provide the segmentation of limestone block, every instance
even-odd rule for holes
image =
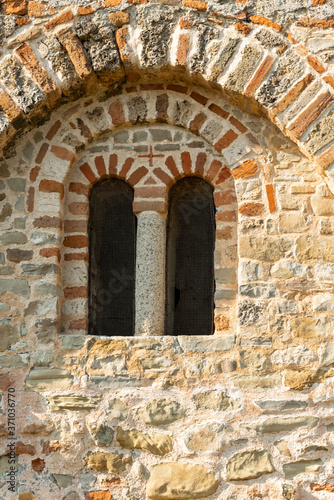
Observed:
[[[147,423],[147,424],[156,426],[165,425],[169,424],[186,416],[186,409],[181,406],[179,402],[173,401],[168,401],[166,398],[161,400],[154,400],[148,403],[143,407],[139,409],[137,413],[140,419]]]
[[[290,214],[284,214],[280,215],[279,220],[279,232],[283,234],[288,233],[299,233],[304,232],[307,228],[307,224],[304,215],[300,213],[292,213]]]
[[[146,434],[136,429],[129,430],[125,430],[120,427],[117,427],[117,431],[116,438],[119,444],[125,448],[132,449],[142,449],[151,453],[155,455],[163,456],[169,453],[173,448],[173,440],[171,436],[165,434],[161,434],[155,433],[151,435]]]
[[[203,425],[193,427],[188,430],[184,438],[185,445],[189,451],[197,453],[209,452],[210,453],[219,453],[222,447],[224,434],[225,425],[218,422],[208,422]]]
[[[150,477],[146,486],[146,491],[149,499],[154,500],[191,500],[201,498],[205,498],[213,494],[217,491],[219,485],[219,481],[217,481],[213,472],[209,472],[207,468],[201,465],[197,465],[182,463],[170,463],[157,464],[151,467],[150,472]]]
[[[307,401],[297,400],[259,400],[254,403],[260,407],[262,411],[270,413],[275,412],[298,410],[302,410],[308,407]]]
[[[210,390],[196,393],[191,397],[198,409],[204,408],[206,409],[218,411],[227,411],[237,409],[240,407],[240,403],[236,401],[229,396],[225,393],[221,391],[217,390]]]
[[[318,460],[300,461],[288,463],[283,465],[283,471],[287,479],[293,479],[296,475],[304,473],[315,473],[319,471],[323,463],[321,459],[316,459]]]
[[[333,364],[334,362],[334,343],[328,343],[322,348],[321,353],[320,361],[321,365],[327,366]]]
[[[71,388],[73,376],[66,370],[55,368],[45,368],[37,367],[31,369],[26,381],[26,389],[40,392],[57,389],[68,389],[70,386]]]
[[[297,240],[296,251],[296,258],[302,262],[306,262],[310,260],[323,260],[329,262],[334,262],[334,244],[333,239],[324,238],[318,237],[302,236]]]
[[[320,294],[313,297],[313,310],[316,311],[334,311],[334,294],[331,294],[328,293],[324,294]]]
[[[235,343],[235,336],[230,334],[223,334],[225,335],[209,336],[178,336],[178,341],[183,351],[200,352],[220,351],[224,351],[229,350],[233,348]]]
[[[227,464],[226,477],[226,481],[231,481],[246,480],[260,477],[265,474],[270,474],[275,470],[271,462],[270,454],[265,450],[249,449],[234,454],[229,460]]]
[[[250,424],[245,425],[246,428],[253,429],[260,433],[272,433],[287,432],[295,430],[302,427],[312,428],[317,426],[319,422],[319,418],[311,416],[302,416],[300,417],[276,417],[268,418],[264,421],[260,423]]]
[[[101,396],[86,396],[70,394],[62,395],[50,396],[47,398],[50,406],[51,411],[89,411],[97,407],[102,398]]]
[[[132,464],[132,458],[121,454],[102,452],[94,452],[88,454],[85,458],[86,465],[90,469],[98,472],[102,472],[117,473],[125,471],[128,465]]]
[[[240,257],[252,259],[256,255],[257,259],[262,261],[276,261],[284,257],[287,252],[292,248],[292,242],[290,239],[274,237],[270,236],[266,237],[258,236],[240,236],[239,241],[239,251]]]
[[[296,365],[303,365],[311,363],[317,359],[314,353],[310,350],[304,346],[295,346],[297,347],[286,348],[288,349],[274,351],[274,352],[271,356],[271,361],[273,364]]]
[[[334,215],[334,200],[330,198],[324,198],[312,197],[311,200],[311,206],[314,213],[318,216],[330,216]]]

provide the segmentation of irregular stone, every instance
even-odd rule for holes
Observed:
[[[254,371],[261,371],[265,369],[267,365],[267,357],[264,355],[259,353],[255,353],[251,351],[247,350],[249,351],[241,351],[240,354],[240,367],[244,369],[245,368]]]
[[[125,448],[132,449],[142,449],[151,453],[155,455],[162,456],[167,454],[172,451],[173,447],[173,439],[169,436],[164,434],[160,434],[156,433],[152,435],[145,434],[140,431],[135,429],[129,430],[125,430],[120,427],[117,427],[117,431],[116,438],[119,444]]]
[[[0,367],[3,368],[23,368],[29,365],[29,359],[26,355],[22,355],[16,354],[18,355],[6,355],[0,356]]]
[[[260,423],[252,424],[246,424],[245,427],[251,429],[253,429],[260,433],[271,433],[288,432],[303,427],[311,428],[317,426],[319,422],[319,418],[310,416],[302,416],[300,417],[276,417],[268,418],[264,421]]]
[[[276,412],[296,410],[301,410],[307,408],[308,404],[306,401],[296,400],[259,400],[254,403],[261,408],[264,412],[272,413],[270,412]]]
[[[287,261],[279,261],[272,266],[270,270],[270,274],[274,277],[280,279],[288,279],[292,277],[299,276],[303,275],[303,266],[299,263]]]
[[[316,380],[317,376],[317,372],[314,370],[309,370],[303,369],[302,371],[286,370],[284,378],[284,384],[288,387],[293,390],[303,390],[311,387]]]
[[[57,484],[60,488],[65,488],[72,485],[74,477],[69,475],[59,474],[53,474],[53,476]]]
[[[320,294],[313,297],[313,310],[316,311],[334,311],[334,294],[330,294],[329,293],[325,294]]]
[[[252,259],[256,255],[257,259],[262,261],[277,261],[283,258],[288,251],[292,249],[292,241],[289,239],[274,237],[270,236],[266,237],[258,236],[239,236],[239,247],[240,257]]]
[[[109,402],[108,412],[107,414],[109,419],[116,419],[122,421],[126,419],[128,414],[128,408],[126,404],[122,401],[118,399],[114,399],[110,401]]]
[[[28,306],[24,311],[24,316],[37,316],[35,315],[41,316],[50,313],[57,313],[57,309],[58,303],[57,298],[49,298],[51,299],[38,300],[30,302]]]
[[[316,459],[318,460],[300,461],[288,463],[283,465],[283,471],[287,479],[293,479],[297,475],[303,473],[315,473],[319,471],[323,463],[321,459]]]
[[[148,403],[143,407],[139,409],[137,413],[140,419],[146,423],[150,425],[160,426],[169,424],[177,420],[185,417],[187,413],[185,408],[182,407],[179,402],[173,401],[169,401],[165,399],[160,400],[154,400]]]
[[[290,214],[284,214],[280,215],[279,220],[279,232],[283,234],[288,233],[299,233],[304,232],[307,228],[307,224],[304,215],[300,213],[292,213]]]
[[[15,231],[10,231],[3,233],[0,237],[1,244],[5,246],[13,244],[23,244],[27,242],[27,238],[25,234],[21,232]]]
[[[267,299],[272,298],[278,295],[278,290],[274,284],[262,285],[254,285],[248,284],[250,285],[239,285],[239,293],[242,295],[248,296],[252,298]]]
[[[57,321],[53,319],[47,318],[45,319],[39,320],[35,323],[36,331],[36,335],[39,343],[43,344],[47,344],[51,342],[54,342],[56,333],[57,333]]]
[[[334,200],[330,198],[324,198],[312,197],[311,200],[311,206],[314,213],[318,216],[330,216],[334,215]]]
[[[320,361],[321,365],[326,366],[330,365],[334,363],[334,343],[329,343],[324,346],[323,346],[320,358]]]
[[[333,377],[327,380],[326,380],[322,383],[312,392],[311,396],[314,402],[314,403],[318,404],[325,403],[334,403],[334,379]]]
[[[40,276],[50,274],[57,274],[58,272],[58,266],[55,264],[22,264],[21,270],[21,274],[24,275],[38,275]]]
[[[12,325],[6,320],[2,321],[0,321],[0,351],[4,351],[11,347],[12,346],[17,342],[18,342],[20,338],[19,336],[19,332],[18,328]]]
[[[10,189],[15,192],[24,192],[25,190],[26,183],[26,179],[22,178],[11,178],[7,180],[7,183]]]
[[[42,368],[38,367],[36,368],[32,368],[26,380],[26,389],[41,392],[56,389],[67,389],[71,387],[73,378],[71,374],[66,370],[55,368]]]
[[[319,123],[317,123],[315,127],[313,127],[305,143],[305,145],[313,154],[326,145],[333,141],[334,137],[334,115],[333,110],[332,112],[323,117]]]
[[[213,494],[217,491],[219,485],[219,481],[217,481],[213,472],[209,472],[207,468],[201,465],[197,465],[172,462],[154,465],[150,468],[150,477],[146,485],[146,491],[149,499],[154,500],[188,500],[192,499],[205,498]]]
[[[296,257],[302,262],[306,262],[310,260],[320,261],[323,260],[329,262],[334,262],[334,243],[332,238],[325,238],[310,236],[302,236],[297,239],[296,250]]]
[[[12,279],[1,279],[0,282],[0,295],[7,292],[11,292],[15,295],[23,296],[21,297],[28,298],[30,295],[30,289],[28,281],[24,279],[18,279],[14,278]]]
[[[245,375],[233,377],[231,380],[235,386],[244,389],[258,389],[274,387],[280,387],[282,384],[282,378],[280,374],[272,374],[268,375],[259,375],[255,376],[253,375],[249,376]]]
[[[55,234],[44,233],[38,232],[34,232],[33,234],[32,232],[30,239],[33,243],[38,245],[53,244],[57,244],[59,241],[59,236]]]
[[[198,452],[204,452],[219,453],[222,447],[225,425],[217,422],[208,422],[206,424],[192,428],[186,434],[184,438],[185,445],[189,451]]]
[[[125,376],[101,376],[97,375],[90,377],[91,382],[99,386],[100,387],[107,388],[115,390],[128,387],[144,387],[152,385],[155,379],[134,378]]]
[[[61,342],[64,349],[75,350],[75,349],[79,349],[84,345],[85,339],[84,337],[75,335],[64,335],[62,336],[61,337]]]
[[[91,422],[88,426],[90,433],[92,436],[96,445],[99,446],[110,446],[112,443],[114,432],[112,428],[106,425],[98,425],[94,422]]]
[[[274,364],[295,365],[299,365],[308,364],[317,359],[315,355],[312,351],[308,349],[304,346],[297,346],[278,351],[274,351],[271,357],[271,362]]]
[[[200,352],[220,351],[224,351],[229,350],[233,348],[235,343],[235,336],[231,334],[222,334],[224,335],[210,336],[178,336],[178,341],[183,351]]]
[[[97,407],[103,396],[86,396],[70,394],[65,395],[61,395],[51,396],[47,398],[50,406],[51,411],[89,411]]]
[[[11,249],[7,249],[7,252],[6,250],[8,260],[12,262],[20,262],[26,260],[31,260],[33,256],[33,251],[31,250]]]
[[[61,295],[61,290],[58,284],[45,281],[42,281],[36,285],[35,288],[35,293],[39,295],[50,295],[54,296]]]
[[[128,465],[132,464],[132,460],[131,456],[127,457],[122,454],[111,453],[103,452],[94,452],[89,454],[85,457],[85,461],[88,468],[100,472],[119,473],[125,471]]]
[[[54,356],[54,351],[46,350],[38,350],[33,354],[32,359],[33,361],[35,366],[46,367],[50,366],[50,365],[53,360]]]
[[[232,481],[247,480],[257,478],[265,474],[270,474],[275,470],[271,462],[270,454],[265,450],[249,449],[234,454],[229,460],[227,464],[226,475],[226,481]]]
[[[207,390],[209,391],[199,392],[193,395],[192,398],[195,404],[197,409],[203,408],[211,410],[220,411],[225,411],[237,409],[240,407],[240,403],[234,400],[223,392],[216,390]]]
[[[164,372],[172,363],[170,359],[163,357],[156,357],[148,358],[149,357],[145,358],[140,361],[142,366],[144,370],[150,370],[156,372]]]
[[[328,336],[330,332],[330,323],[324,318],[320,318],[304,316],[305,317],[298,317],[290,319],[290,329],[292,334],[296,337],[304,339],[316,339],[323,338]]]

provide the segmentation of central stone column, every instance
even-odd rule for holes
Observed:
[[[164,335],[165,304],[165,276],[166,234],[166,218],[163,214],[152,211],[137,213],[138,222],[137,228],[136,269],[135,306],[135,335]]]

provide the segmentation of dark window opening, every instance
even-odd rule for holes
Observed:
[[[134,194],[132,188],[124,181],[116,179],[106,179],[93,186],[90,197],[90,212],[88,228],[89,248],[89,329],[90,335],[109,336],[132,336],[134,332],[135,276],[135,254],[136,220],[132,207]]]
[[[212,186],[205,181],[195,177],[186,177],[177,182],[170,191],[169,200],[169,209],[167,229],[167,284],[166,317],[166,333],[170,335],[211,335],[214,330],[214,249],[215,239],[215,211]]]

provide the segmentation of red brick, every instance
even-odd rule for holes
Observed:
[[[77,215],[88,215],[89,211],[89,205],[88,203],[80,202],[73,202],[68,205],[69,212],[70,211],[72,214]]]
[[[47,23],[45,24],[45,28],[48,30],[53,28],[58,25],[73,19],[73,15],[71,11],[72,10],[67,10]]]
[[[192,165],[191,157],[189,152],[182,152],[181,155],[181,161],[183,172],[187,174],[187,173],[191,173],[191,169]]]
[[[65,254],[64,257],[65,261],[84,261],[88,261],[89,255],[88,257],[88,253],[67,253],[69,254]]]
[[[247,178],[253,176],[258,170],[258,166],[255,160],[247,160],[231,171],[231,173],[234,179],[245,178]]]
[[[168,86],[167,84],[167,89],[170,90],[183,94],[187,94],[188,90],[188,88],[180,85],[173,84],[169,84]]]
[[[65,288],[64,293],[64,295],[65,299],[69,299],[69,300],[77,298],[88,298],[88,287],[82,286],[79,286],[75,287],[71,287]]]
[[[109,160],[109,174],[112,175],[116,175],[117,171],[117,167],[118,159],[116,154],[111,154]]]
[[[223,137],[217,141],[217,142],[214,146],[217,151],[220,152],[224,149],[231,145],[238,136],[231,128],[229,131],[225,133]]]
[[[74,153],[67,149],[59,146],[53,145],[51,146],[51,150],[56,157],[62,160],[70,162],[74,162],[75,158],[75,157]]]
[[[62,183],[53,180],[49,180],[45,179],[40,182],[39,187],[39,191],[43,192],[52,193],[59,193],[63,198],[64,191],[64,187]]]
[[[204,167],[207,160],[207,156],[206,153],[202,152],[201,152],[197,155],[195,167],[195,171],[198,175],[203,176],[204,174]]]
[[[207,116],[203,113],[198,113],[191,122],[189,126],[190,131],[196,134],[198,134],[200,129],[203,125],[207,118]]]
[[[35,162],[39,164],[42,162],[48,150],[50,144],[44,143],[41,147],[36,157]]]
[[[95,163],[97,171],[100,177],[103,177],[107,175],[106,168],[103,156],[97,156],[95,159]]]
[[[331,93],[327,91],[318,96],[316,100],[309,105],[287,129],[297,138],[301,136],[312,122],[317,119],[324,110],[331,104],[334,99],[334,97]]]
[[[8,373],[4,374],[1,374],[0,377],[0,389],[3,390],[7,390],[12,384],[12,380]]]
[[[64,239],[64,246],[70,248],[83,248],[88,246],[88,237],[85,235],[74,235],[72,236],[66,236]]]
[[[314,57],[309,55],[307,58],[306,58],[311,67],[320,74],[322,74],[327,71],[326,70],[322,64],[315,58]]]
[[[271,112],[271,116],[275,116],[281,113],[306,89],[315,78],[312,74],[308,74],[289,91],[276,105]]]
[[[98,180],[95,174],[92,170],[88,163],[85,163],[79,167],[81,171],[90,183],[93,184]]]
[[[171,156],[170,156],[166,159],[165,163],[168,168],[172,174],[174,178],[178,177],[179,173],[179,171],[176,165],[174,158]]]
[[[135,200],[133,204],[133,211],[136,213],[147,211],[166,212],[166,202],[164,201],[159,201],[147,200],[139,201]]]
[[[195,9],[199,11],[205,12],[207,10],[207,6],[208,6],[207,2],[200,0],[182,0],[183,5],[186,7]]]
[[[87,330],[88,328],[88,322],[86,318],[81,318],[70,322],[69,327],[70,330]]]
[[[60,120],[57,120],[52,126],[49,130],[46,136],[46,140],[47,139],[51,141],[58,131],[61,126],[61,124]]]
[[[187,58],[189,50],[190,42],[189,36],[186,34],[180,34],[179,36],[177,50],[176,58],[178,66],[186,66]]]
[[[231,173],[227,166],[223,166],[219,174],[218,178],[216,182],[216,184],[221,184],[225,182],[225,180],[229,179],[231,177]]]
[[[86,233],[87,231],[87,221],[85,220],[78,220],[74,219],[76,220],[65,220],[64,223],[64,229],[66,233],[78,232],[82,233]]]
[[[173,183],[173,179],[166,173],[161,169],[159,168],[155,168],[153,172],[163,183],[167,185],[171,185]]]
[[[113,125],[121,125],[125,123],[125,119],[123,107],[122,103],[118,100],[110,104],[109,111],[109,113],[111,117]]]
[[[126,87],[125,89],[127,93],[134,93],[138,91],[138,87],[134,86],[130,86],[132,87]]]
[[[231,239],[232,235],[232,227],[229,226],[222,229],[218,229],[216,232],[216,238],[219,240],[227,240]]]
[[[162,198],[166,197],[167,193],[167,191],[166,187],[156,186],[158,187],[139,187],[135,189],[135,198]]]
[[[141,84],[140,86],[140,90],[145,91],[161,90],[165,89],[164,88],[162,84]]]
[[[264,187],[266,187],[267,198],[268,200],[269,210],[271,213],[276,211],[276,205],[275,200],[274,189],[272,184],[268,184]]]
[[[32,460],[31,465],[32,463],[32,469],[37,472],[41,472],[45,467],[45,461],[42,459],[39,458]]]
[[[320,155],[315,158],[317,163],[320,167],[325,168],[329,166],[330,164],[334,162],[334,146],[331,146],[330,148],[325,151]]]
[[[34,208],[34,201],[35,189],[32,187],[30,187],[28,191],[27,202],[27,208],[28,212],[33,212]]]
[[[56,257],[59,263],[61,257],[59,248],[42,248],[39,253],[41,257],[49,258]]]
[[[237,217],[236,216],[236,211],[223,211],[221,212],[217,212],[215,216],[217,222],[231,222],[236,221]]]
[[[6,14],[8,15],[12,14],[19,15],[23,15],[27,13],[27,0],[7,0],[6,5]]]
[[[216,177],[222,166],[222,163],[218,160],[214,159],[216,160],[213,160],[207,172],[206,177],[205,177],[207,181],[214,181],[212,180]]]
[[[217,105],[213,103],[209,106],[209,110],[221,117],[225,119],[229,116],[229,113],[227,112]]]
[[[35,455],[36,451],[35,447],[30,444],[25,444],[21,441],[17,441],[16,443],[15,452],[18,455],[26,454],[29,455]]]
[[[234,190],[229,189],[231,190],[227,190],[214,192],[214,198],[215,206],[229,205],[234,203],[236,202],[236,198]]]
[[[83,195],[87,197],[89,196],[90,188],[90,186],[82,183],[76,182],[71,182],[69,186],[69,191],[71,192],[75,192],[76,194]]]
[[[127,174],[131,167],[134,162],[134,159],[132,158],[127,158],[124,163],[119,173],[119,176],[124,179],[125,179]]]
[[[261,84],[272,66],[274,61],[273,57],[267,55],[255,73],[255,74],[247,86],[245,91],[244,93],[247,97],[251,97],[255,92]]]
[[[238,120],[233,116],[232,115],[229,119],[230,123],[242,133],[243,133],[247,132],[247,128]]]
[[[35,167],[31,169],[30,173],[30,177],[29,177],[31,182],[33,182],[37,179],[40,169],[40,167],[39,166],[35,166]]]
[[[264,205],[261,203],[254,203],[251,202],[247,203],[243,203],[243,204],[239,206],[239,213],[243,215],[250,216],[261,216],[263,213]]]
[[[33,221],[33,226],[39,228],[61,228],[62,226],[62,222],[60,218],[58,217],[44,216],[38,218]]]
[[[146,167],[142,166],[132,173],[128,180],[128,183],[132,186],[134,186],[136,184],[147,174],[148,170]]]

